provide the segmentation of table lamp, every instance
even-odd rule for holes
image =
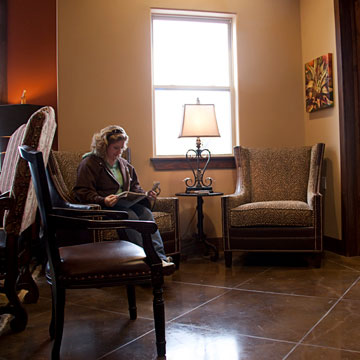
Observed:
[[[184,104],[184,110],[183,121],[181,131],[179,137],[196,137],[196,150],[190,148],[186,153],[186,158],[193,173],[194,179],[188,178],[184,179],[186,187],[186,192],[197,191],[207,191],[212,192],[212,178],[208,177],[204,180],[204,175],[212,154],[208,149],[201,149],[201,142],[200,137],[220,137],[215,111],[215,107],[214,104],[200,104],[199,98],[197,98],[197,104]],[[193,165],[194,160],[196,163],[196,169]],[[200,163],[205,163],[204,166]]]

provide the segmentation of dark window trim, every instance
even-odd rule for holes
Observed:
[[[167,157],[165,158],[151,158],[150,160],[155,170],[160,171],[187,170],[189,170],[189,165],[185,157]],[[212,157],[208,165],[207,169],[235,169],[235,161],[234,156],[218,156],[216,157]]]
[[[7,0],[0,0],[0,104],[6,104],[8,99],[7,98],[7,39]]]

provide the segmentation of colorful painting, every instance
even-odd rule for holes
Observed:
[[[306,100],[306,111],[310,113],[322,109],[333,106],[334,105],[333,94],[332,62],[332,54],[331,53],[319,57],[305,64],[305,78]]]

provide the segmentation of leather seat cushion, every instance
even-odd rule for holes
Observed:
[[[89,243],[65,247],[60,248],[61,266],[60,272],[63,280],[86,280],[100,278],[115,278],[131,276],[140,274],[144,275],[149,274],[150,270],[149,266],[143,260],[147,257],[142,247],[126,241],[108,241],[104,242]]]
[[[230,226],[235,227],[260,226],[301,226],[303,227],[314,226],[313,219],[313,212],[307,203],[300,201],[267,201],[263,202],[256,202],[244,204],[230,210]]]

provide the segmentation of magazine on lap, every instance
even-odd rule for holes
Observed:
[[[129,208],[137,203],[143,199],[146,198],[146,194],[144,193],[138,193],[129,191],[125,191],[117,195],[119,200],[126,200],[122,202],[122,206],[123,205]]]

